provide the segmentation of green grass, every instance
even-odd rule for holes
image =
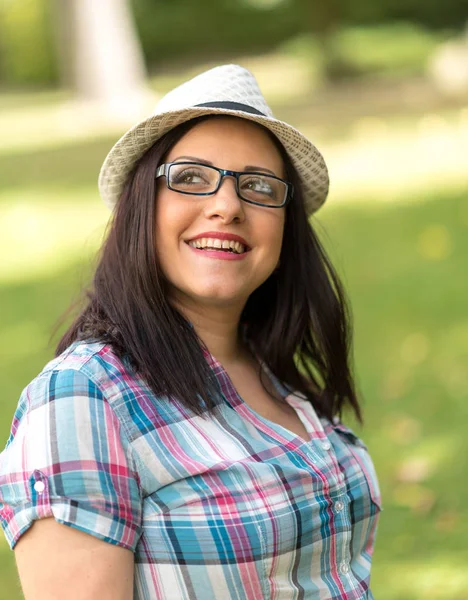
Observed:
[[[468,252],[468,200],[465,192],[436,193],[416,202],[332,202],[317,217],[325,231],[324,238],[349,290],[355,317],[355,365],[367,424],[359,432],[368,444],[380,478],[384,508],[379,526],[372,576],[373,595],[380,600],[466,600],[468,584],[467,564],[468,509],[464,500],[468,494],[466,425],[468,414],[468,331],[466,259]],[[52,356],[54,346],[48,343],[52,327],[91,272],[91,261],[106,219],[95,188],[96,173],[109,144],[108,140],[39,151],[0,155],[0,218],[8,219],[0,240],[1,255],[0,370],[2,401],[0,408],[0,441],[7,438],[15,405],[22,389]],[[20,599],[12,553],[0,537],[0,600]]]

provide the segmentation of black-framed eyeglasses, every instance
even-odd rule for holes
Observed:
[[[193,162],[173,162],[160,165],[157,169],[155,179],[164,176],[166,180],[166,184],[169,189],[180,193],[199,196],[206,196],[215,194],[219,189],[225,176],[235,177],[236,194],[243,200],[252,204],[273,208],[282,208],[293,195],[293,185],[273,175],[269,175],[262,172],[253,172],[249,171],[241,172],[222,169],[204,164]]]

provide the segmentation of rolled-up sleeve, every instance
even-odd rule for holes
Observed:
[[[98,386],[86,375],[79,370],[67,369],[42,373],[26,387],[22,394],[14,417],[10,436],[5,449],[0,455],[0,520],[9,545],[13,548],[23,533],[38,519],[52,517],[61,523],[80,530],[108,542],[135,550],[141,531],[142,500],[137,470],[132,458],[132,450],[116,415]]]

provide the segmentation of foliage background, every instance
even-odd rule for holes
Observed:
[[[150,72],[161,70],[169,62],[190,60],[195,64],[201,59],[220,58],[228,55],[270,51],[297,36],[308,38],[312,44],[325,33],[329,34],[341,61],[346,65],[348,61],[350,41],[345,32],[369,27],[386,30],[391,22],[397,29],[390,28],[387,37],[393,34],[394,44],[393,51],[397,51],[400,28],[413,30],[419,38],[420,51],[406,53],[405,62],[421,64],[421,48],[432,49],[430,41],[462,31],[468,18],[468,0],[445,0],[442,11],[439,0],[353,0],[329,0],[325,2],[314,2],[310,0],[205,0],[132,0],[134,15]],[[56,84],[59,80],[59,59],[57,52],[55,28],[57,19],[56,3],[69,0],[3,0],[0,4],[0,83],[9,85]],[[380,38],[374,37],[371,54],[388,53],[388,46],[379,47]]]

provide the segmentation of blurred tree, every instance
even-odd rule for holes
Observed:
[[[310,0],[295,0],[295,3],[300,13],[300,22],[305,26],[305,30],[315,36],[319,44],[323,59],[323,76],[327,79],[331,80],[338,79],[347,74],[349,69],[347,63],[343,62],[341,55],[336,52],[336,48],[334,42],[335,35],[339,28],[343,23],[347,15],[343,0],[328,0],[325,2],[314,2]]]
[[[126,0],[55,0],[55,10],[59,51],[59,59],[63,82],[74,91],[77,97],[81,99],[99,102],[119,112],[138,110],[147,92],[144,59],[128,1]]]
[[[203,0],[135,0],[131,0],[134,10],[135,19],[140,33],[145,54],[150,68],[165,70],[173,60],[182,61],[185,65],[215,58],[221,60],[224,56],[229,56],[272,51],[278,45],[301,31],[300,22],[294,4],[294,0],[273,0],[256,0]]]
[[[313,0],[177,0],[50,0],[0,0],[0,83],[8,85],[51,85],[57,82],[59,69],[65,83],[83,96],[116,95],[112,91],[117,73],[122,80],[142,81],[143,68],[139,41],[135,35],[134,18],[148,67],[160,71],[171,69],[174,60],[189,64],[271,51],[290,40],[299,37],[315,51],[329,78],[354,74],[353,61],[344,56],[336,39],[344,30],[364,27],[380,29],[394,23],[427,29],[430,36],[457,34],[464,28],[468,14],[468,0],[445,0],[441,11],[439,0],[328,0],[321,2]],[[57,25],[60,52],[56,53],[51,42],[53,26]],[[384,49],[378,45],[370,47],[371,52],[382,53]],[[118,41],[121,37],[131,41],[125,46]],[[78,43],[81,50],[75,54],[74,49]]]

